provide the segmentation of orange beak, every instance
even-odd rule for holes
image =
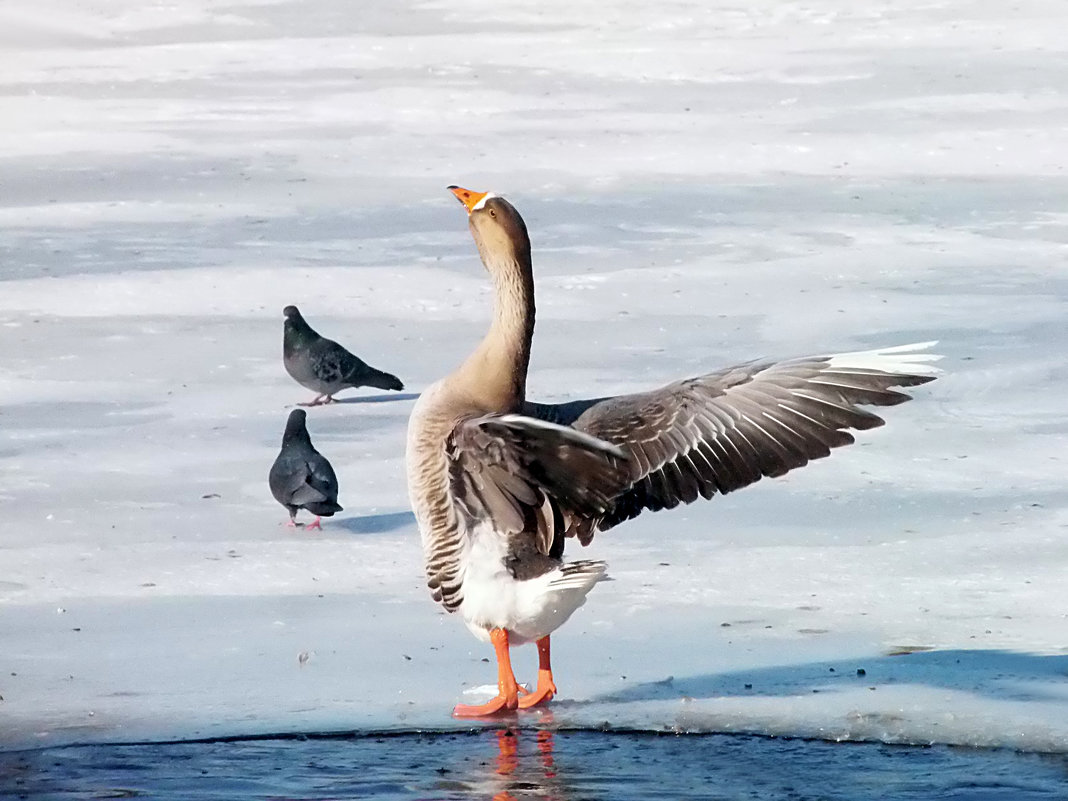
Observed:
[[[469,215],[475,206],[489,193],[485,192],[476,192],[453,185],[447,188],[463,203],[467,211]]]

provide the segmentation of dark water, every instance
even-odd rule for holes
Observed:
[[[723,735],[667,735],[499,729],[471,733],[381,736],[311,737],[136,745],[82,746],[0,754],[0,799],[82,799],[143,798],[200,801],[326,799],[469,799],[574,801],[600,799],[805,799],[833,801],[915,799],[1005,800],[1068,799],[1068,757],[948,748],[847,744]]]

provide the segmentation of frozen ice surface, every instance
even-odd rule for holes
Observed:
[[[581,555],[608,560],[613,576],[553,641],[560,695],[544,725],[762,733],[1068,751],[1068,332],[1067,9],[1049,2],[844,3],[568,3],[252,1],[76,6],[57,0],[10,0],[0,17],[0,747],[304,730],[450,729],[450,705],[494,676],[488,652],[428,599],[403,478],[403,433],[414,394],[457,363],[486,325],[488,288],[449,183],[505,193],[525,215],[534,240],[539,316],[529,387],[534,399],[558,400],[634,390],[752,357],[858,350],[938,338],[945,374],[854,446],[796,473],[714,501],[640,519],[600,537]],[[307,397],[281,370],[281,308],[297,302],[317,328],[407,382],[404,396],[354,391],[308,417],[313,440],[338,470],[344,512],[315,534],[287,529],[265,483],[290,404]],[[516,652],[519,680],[533,679],[534,651]]]

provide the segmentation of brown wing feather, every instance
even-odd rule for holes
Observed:
[[[855,440],[847,429],[863,430],[883,425],[883,419],[858,405],[890,406],[909,400],[909,395],[890,388],[923,385],[934,378],[931,368],[905,360],[920,368],[916,373],[841,365],[834,357],[822,356],[780,361],[753,362],[673,383],[654,391],[591,401],[575,401],[557,406],[528,403],[526,410],[548,419],[568,422],[577,429],[619,446],[629,455],[630,483],[604,514],[590,520],[572,522],[569,533],[576,533],[584,543],[592,539],[594,529],[605,530],[648,509],[654,511],[736,490],[767,477],[780,476]],[[915,363],[936,357],[918,356]]]
[[[625,453],[619,448],[574,429],[518,415],[488,415],[464,421],[455,427],[447,444],[451,498],[471,528],[482,521],[491,520],[496,531],[504,536],[531,534],[539,553],[548,554],[556,536],[556,521],[574,518],[597,519],[609,511],[614,501],[631,481]]]

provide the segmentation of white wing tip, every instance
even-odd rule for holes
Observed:
[[[828,358],[828,369],[876,370],[881,372],[929,376],[939,375],[942,371],[932,364],[944,357],[940,354],[926,352],[937,344],[937,340],[833,355]]]

